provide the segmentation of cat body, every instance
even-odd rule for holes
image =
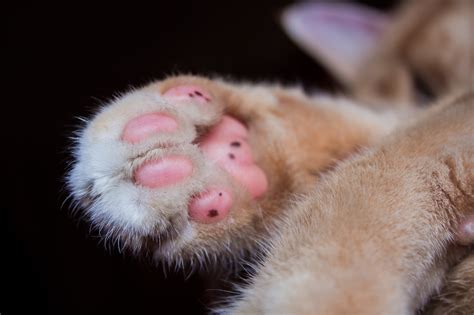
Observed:
[[[149,255],[170,265],[213,268],[237,266],[240,259],[254,253],[255,269],[247,287],[220,312],[240,314],[410,314],[420,309],[437,314],[448,312],[468,313],[474,311],[474,265],[472,246],[474,238],[474,99],[470,77],[473,51],[466,53],[465,38],[453,40],[453,51],[461,52],[459,67],[448,67],[452,53],[434,53],[432,61],[423,48],[432,45],[431,39],[461,20],[460,15],[472,12],[469,1],[452,2],[427,1],[428,17],[415,1],[399,11],[390,26],[378,26],[391,36],[381,37],[382,45],[340,65],[337,58],[326,59],[324,48],[316,48],[317,54],[353,93],[352,99],[325,95],[306,95],[299,89],[266,84],[229,83],[223,80],[189,76],[172,77],[126,93],[103,107],[78,134],[74,165],[68,177],[69,187],[92,224],[122,247],[138,255]],[[441,100],[428,108],[420,108],[410,69],[415,69]],[[325,6],[314,11],[325,16],[335,8]],[[435,16],[440,11],[438,20],[410,26]],[[409,45],[400,44],[408,41],[407,33],[413,34]],[[455,26],[447,34],[459,34]],[[394,88],[379,89],[388,83]]]

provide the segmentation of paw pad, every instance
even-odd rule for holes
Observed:
[[[246,188],[253,198],[257,198],[263,195],[268,187],[268,183],[267,178],[261,168],[256,165],[253,156],[252,151],[247,141],[248,132],[244,125],[235,119],[229,116],[224,116],[221,122],[215,126],[207,136],[201,142],[200,147],[203,152],[229,173],[242,185]]]
[[[137,184],[150,188],[157,188],[175,184],[183,180],[191,175],[193,168],[191,161],[188,158],[180,156],[169,156],[160,159],[147,162],[141,165],[135,172],[134,179]]]
[[[229,212],[233,201],[231,193],[225,189],[219,188],[212,188],[196,197],[192,200],[189,206],[189,215],[192,220],[201,223],[207,224],[219,222],[225,218]]]
[[[135,143],[139,142],[152,135],[161,132],[172,132],[178,129],[178,124],[175,119],[167,115],[159,113],[150,113],[135,118],[129,121],[126,125],[123,131],[122,136],[122,140],[129,143]]]
[[[211,101],[211,95],[206,91],[199,86],[191,85],[184,85],[180,86],[174,87],[166,91],[163,96],[170,99],[179,100],[193,100],[198,102],[202,104],[207,103]]]

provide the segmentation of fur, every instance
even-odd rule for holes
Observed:
[[[427,314],[474,313],[473,295],[474,273],[473,247],[456,241],[456,230],[463,219],[474,212],[474,99],[472,88],[473,51],[466,47],[465,26],[472,11],[472,1],[413,1],[399,11],[380,48],[359,65],[359,79],[342,79],[354,95],[348,98],[323,95],[305,95],[298,87],[290,88],[276,85],[238,83],[192,76],[172,77],[123,94],[104,106],[78,133],[74,153],[74,165],[68,176],[69,188],[89,221],[109,240],[137,255],[148,255],[177,267],[237,269],[240,259],[253,255],[257,265],[248,285],[240,289],[240,297],[221,309],[222,313],[251,314],[410,314],[421,308]],[[256,202],[222,170],[218,168],[202,154],[196,141],[218,122],[224,113],[235,117],[248,127],[250,143],[256,162],[268,176],[269,190]],[[182,183],[161,189],[149,189],[133,184],[133,172],[144,161],[171,154],[185,155],[193,162],[194,172]],[[188,219],[188,199],[212,183],[229,185],[235,194],[234,205],[227,219],[213,225],[200,224]],[[172,135],[156,135],[137,145],[126,144],[119,140],[125,124],[138,115],[156,111],[164,112],[175,118],[181,127]],[[200,85],[213,95],[212,107],[195,107],[167,100],[162,95],[168,88],[184,84]],[[428,109],[419,108],[412,71],[423,79],[437,97],[451,94]],[[449,37],[449,49],[441,53],[431,48],[444,37]]]

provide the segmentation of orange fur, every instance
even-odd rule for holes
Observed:
[[[381,145],[341,165],[301,202],[287,211],[287,216],[279,225],[277,235],[270,241],[268,257],[258,270],[251,286],[243,290],[243,298],[234,305],[233,314],[381,314],[409,314],[426,302],[432,293],[442,285],[446,272],[469,252],[469,247],[460,247],[453,242],[457,224],[462,216],[471,212],[474,201],[474,142],[472,136],[474,132],[474,97],[472,93],[437,106],[416,124],[400,131],[391,136]],[[463,304],[463,309],[472,310],[472,305]],[[471,271],[468,266],[463,272]],[[466,301],[472,300],[463,296]]]
[[[474,31],[474,3],[469,0],[416,0],[407,2],[395,13],[394,22],[385,33],[378,49],[366,58],[366,62],[360,65],[357,77],[351,82],[350,87],[356,97],[360,100],[371,104],[408,105],[418,102],[415,79],[421,80],[436,97],[474,84],[474,50],[472,46],[472,35]]]
[[[150,95],[159,96],[170,87],[185,84],[197,84],[214,96],[213,106],[202,111],[163,106],[175,114],[183,129],[172,139],[152,139],[160,143],[200,138],[225,114],[236,117],[249,128],[249,141],[257,163],[269,177],[269,191],[257,201],[252,201],[238,185],[230,184],[236,192],[236,201],[228,219],[213,225],[190,223],[187,216],[187,198],[202,188],[205,175],[229,184],[229,177],[209,168],[193,144],[179,146],[176,150],[187,155],[200,167],[192,176],[194,183],[177,187],[173,192],[151,200],[145,218],[132,229],[130,222],[118,223],[108,217],[97,219],[97,208],[89,212],[91,220],[132,250],[150,252],[157,258],[173,262],[207,263],[211,260],[235,262],[245,252],[252,252],[262,244],[267,251],[249,288],[243,289],[243,298],[233,305],[233,312],[243,314],[408,314],[426,306],[426,314],[473,312],[474,263],[472,247],[455,244],[456,227],[464,216],[474,211],[474,146],[474,97],[471,92],[445,99],[429,110],[415,109],[416,100],[412,72],[417,72],[439,96],[457,88],[472,89],[473,52],[466,45],[465,34],[451,31],[452,24],[465,23],[472,12],[472,1],[413,1],[401,10],[381,47],[361,67],[361,75],[349,85],[359,102],[325,96],[306,96],[298,88],[290,89],[274,85],[239,84],[191,76],[172,77],[127,94],[105,107],[88,125],[82,134],[77,156],[78,163],[70,178],[70,187],[87,208],[118,182],[129,184],[134,170],[138,164],[164,153],[143,146],[136,149],[113,176],[90,177],[87,159],[97,159],[97,152],[88,148],[96,145],[106,147],[127,120],[155,108],[156,104],[145,102]],[[449,48],[441,52],[432,48],[439,42],[448,43]],[[381,103],[395,105],[396,109],[377,106]]]

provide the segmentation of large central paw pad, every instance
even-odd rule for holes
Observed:
[[[215,126],[205,138],[201,141],[201,148],[205,154],[215,161],[221,167],[231,174],[235,179],[247,189],[254,198],[261,196],[267,190],[267,179],[260,167],[255,164],[250,147],[247,141],[248,132],[246,128],[238,121],[228,116],[224,116],[221,122]]]
[[[263,195],[267,189],[267,177],[259,166],[255,163],[251,148],[248,142],[248,130],[241,122],[225,114],[218,123],[211,128],[208,133],[201,137],[198,142],[199,148],[203,155],[217,167],[223,169],[255,199]],[[196,166],[186,154],[180,155],[173,154],[146,161],[137,167],[133,174],[133,180],[136,185],[152,189],[158,189],[177,184],[189,178]],[[231,188],[216,185],[207,188],[190,199],[189,203],[188,214],[193,221],[201,223],[216,223],[226,218],[233,206],[234,200]],[[141,115],[132,119],[126,123],[121,136],[122,141],[133,145],[159,134],[171,134],[179,129],[178,121],[169,114],[161,112],[154,112]],[[164,92],[162,96],[171,101],[189,102],[188,106],[200,106],[212,102],[211,94],[200,87],[193,85],[185,85],[171,88]]]

